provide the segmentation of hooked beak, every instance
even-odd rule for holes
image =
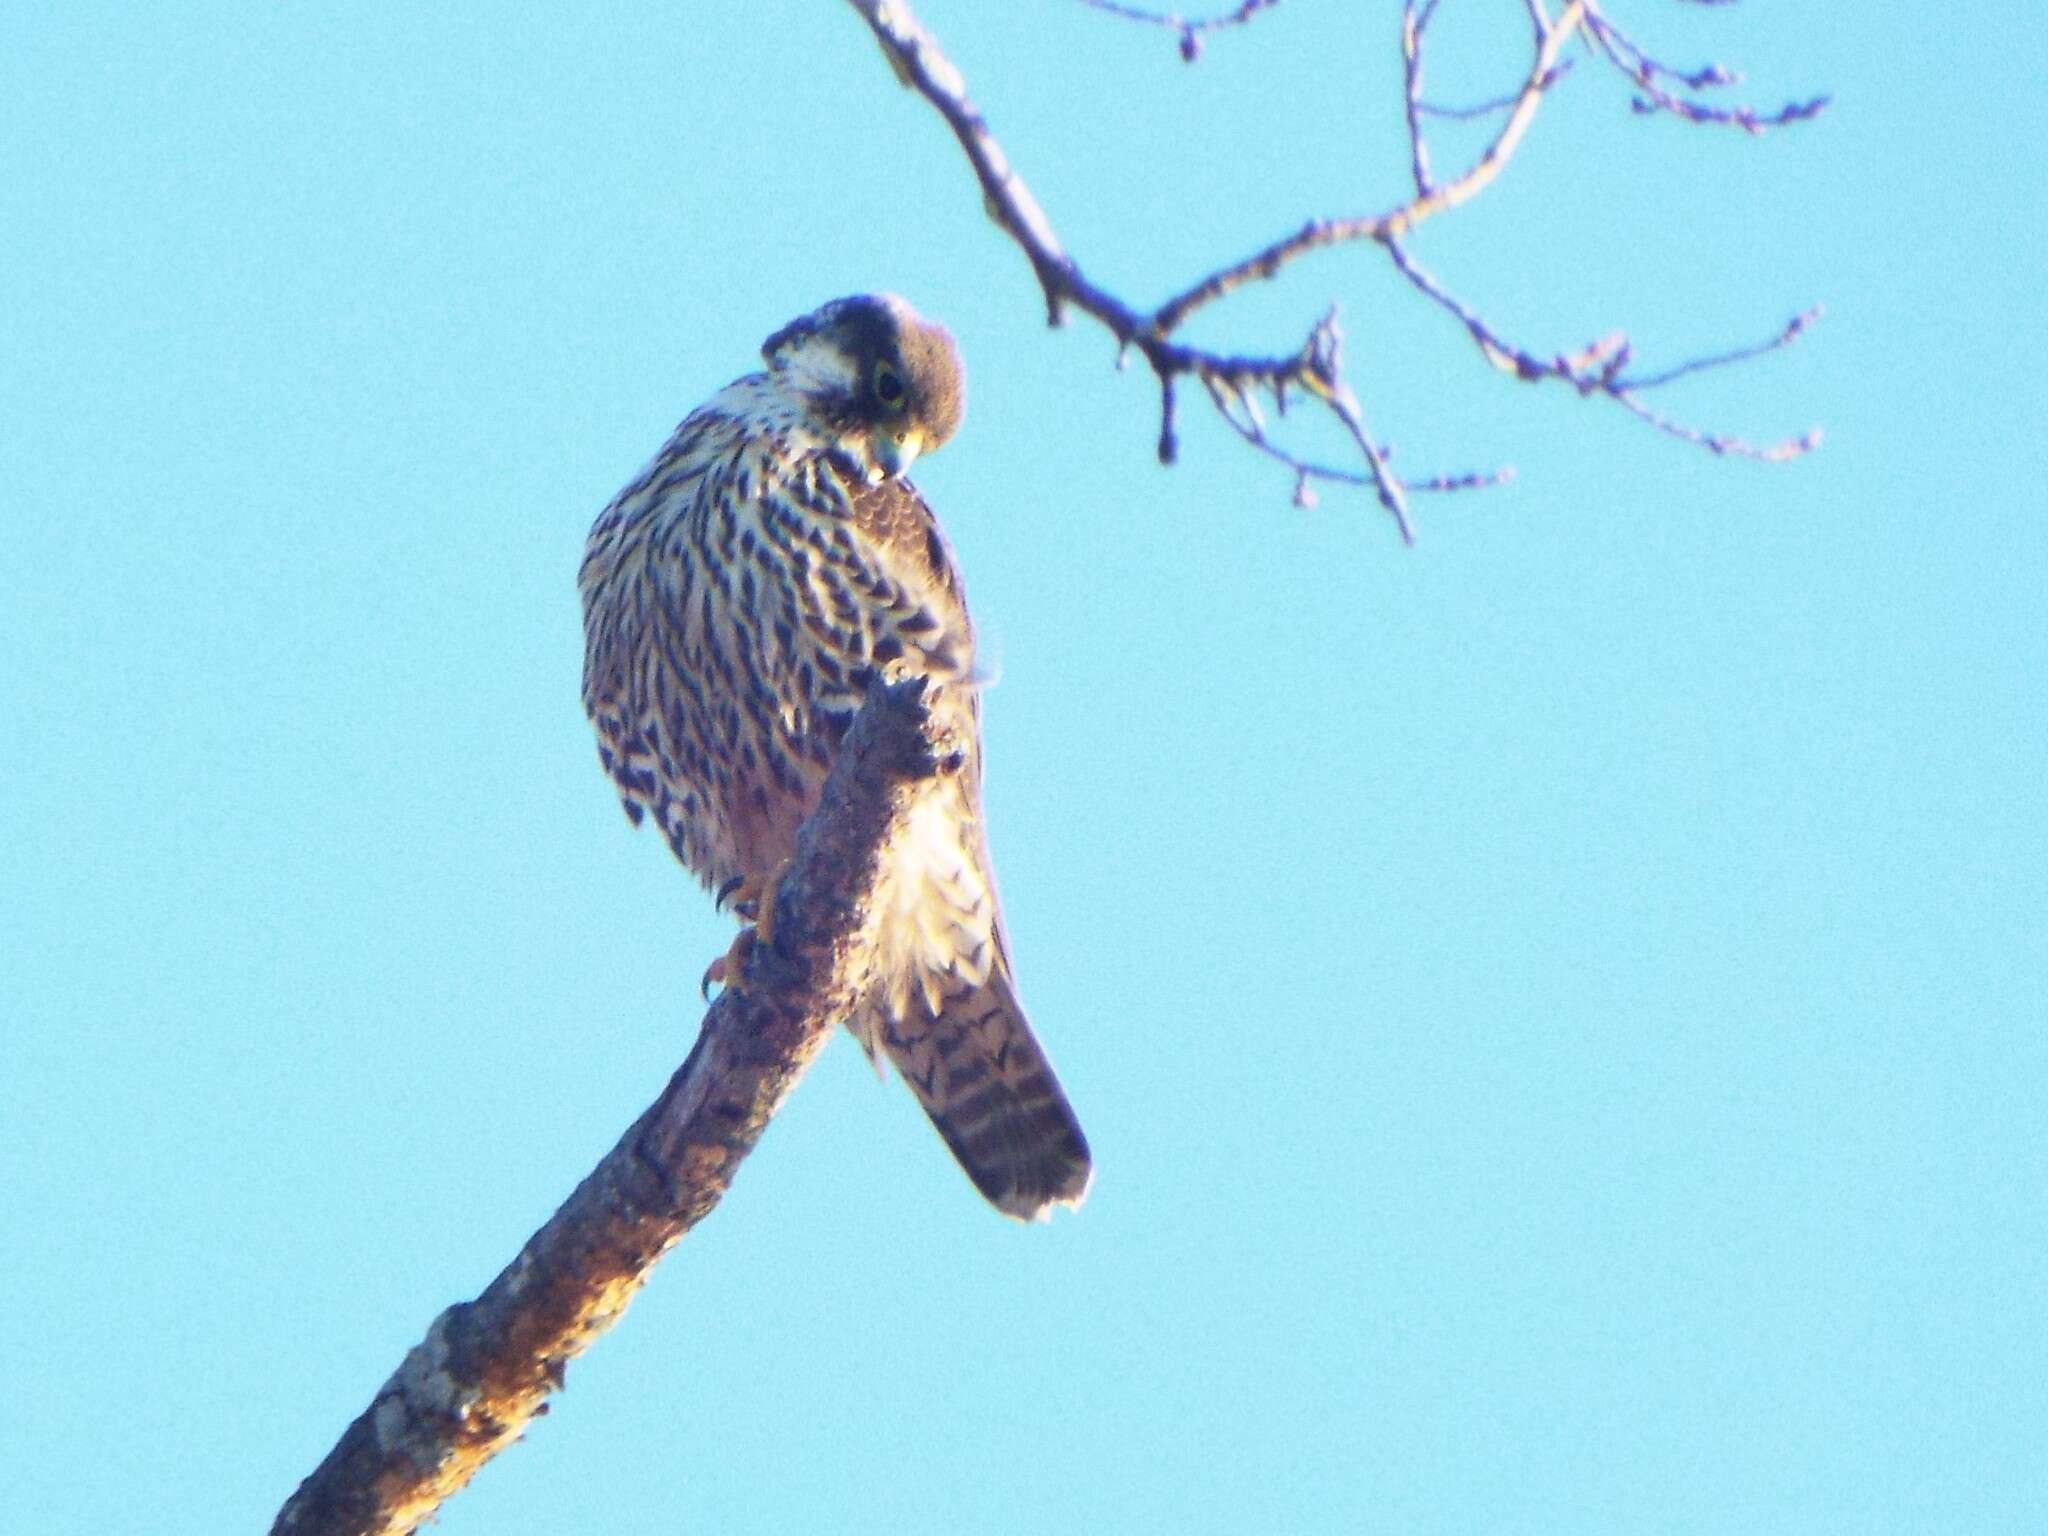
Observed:
[[[878,429],[874,435],[874,458],[886,477],[894,479],[903,475],[920,454],[924,445],[923,433],[915,427],[907,427],[900,434],[887,429]]]

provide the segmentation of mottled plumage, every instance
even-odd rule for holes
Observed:
[[[919,452],[943,445],[960,423],[965,385],[950,336],[891,295],[839,300],[775,333],[762,347],[769,369],[737,380],[684,420],[656,459],[621,491],[592,528],[580,577],[586,628],[585,706],[598,731],[600,756],[635,824],[651,815],[678,859],[712,889],[771,879],[787,860],[872,674],[928,677],[934,709],[972,749],[963,771],[929,780],[882,882],[879,982],[848,1023],[869,1053],[886,1052],[980,1190],[1004,1212],[1028,1219],[1084,1197],[1092,1171],[1084,1137],[1018,1002],[984,830],[974,640],[958,569],[935,515],[902,473]]]

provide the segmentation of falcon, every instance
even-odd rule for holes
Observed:
[[[1002,1212],[1027,1221],[1083,1200],[1093,1173],[1085,1137],[1019,1000],[989,853],[981,798],[980,681],[960,570],[934,512],[905,475],[915,460],[949,441],[963,417],[965,375],[951,335],[892,294],[838,299],[774,332],[761,348],[767,369],[741,377],[683,420],[660,452],[594,522],[579,576],[587,642],[582,700],[599,738],[599,754],[634,825],[651,817],[679,862],[761,928],[771,922],[773,890],[871,680],[922,677],[938,722],[970,747],[962,771],[927,780],[881,879],[877,979],[846,1022],[873,1062],[892,1061],[977,1189]],[[733,985],[750,929],[706,976]]]

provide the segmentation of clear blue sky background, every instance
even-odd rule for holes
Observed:
[[[1415,470],[1518,466],[1510,489],[1425,503],[1413,552],[1360,494],[1292,509],[1285,477],[1191,409],[1180,469],[1153,462],[1153,392],[1087,324],[1048,334],[1023,261],[987,224],[953,145],[841,5],[509,7],[67,4],[0,17],[0,1362],[0,1527],[27,1532],[259,1530],[444,1305],[478,1291],[659,1088],[696,1029],[695,979],[731,927],[609,794],[581,716],[575,570],[588,521],[693,403],[749,366],[766,332],[830,295],[894,287],[955,328],[973,373],[967,429],[918,476],[949,521],[1002,679],[988,706],[992,828],[1027,995],[1099,1151],[1097,1190],[1079,1216],[1024,1230],[982,1207],[904,1093],[835,1041],[714,1216],[675,1253],[529,1436],[443,1512],[447,1536],[586,1530],[1680,1532],[2048,1529],[2044,730],[2042,39],[2027,25],[1819,3],[1711,9],[1615,0],[1647,42],[1751,67],[1757,100],[1836,91],[1820,125],[1759,141],[1631,117],[1621,83],[1583,70],[1544,113],[1505,180],[1417,243],[1458,290],[1539,351],[1627,325],[1653,361],[1760,338],[1817,298],[1831,314],[1802,350],[1673,390],[1672,409],[1753,436],[1826,425],[1824,453],[1782,469],[1709,460],[1599,405],[1504,380],[1365,249],[1318,258],[1213,320],[1211,340],[1284,345],[1337,296],[1372,419]],[[1071,247],[1102,281],[1147,300],[1314,212],[1382,207],[1403,188],[1394,7],[1290,0],[1186,69],[1169,39],[1060,3],[926,8]],[[1520,64],[1519,5],[1455,9],[1435,79],[1447,99],[1490,95]]]

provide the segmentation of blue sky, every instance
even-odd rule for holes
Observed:
[[[1001,682],[988,698],[989,812],[1025,994],[1095,1144],[1101,1173],[1082,1214],[1027,1231],[985,1210],[904,1093],[835,1041],[738,1179],[528,1435],[442,1513],[447,1536],[653,1525],[734,1531],[1998,1531],[2048,1525],[2043,914],[2048,914],[2041,471],[2042,43],[1960,12],[1909,37],[1877,7],[1621,5],[1643,40],[1750,67],[1757,100],[1835,91],[1822,123],[1759,141],[1631,117],[1619,84],[1580,72],[1495,189],[1418,238],[1417,252],[1512,335],[1549,352],[1625,324],[1650,359],[1756,340],[1816,299],[1830,314],[1802,348],[1671,392],[1689,419],[1759,437],[1824,424],[1827,449],[1787,468],[1713,461],[1561,390],[1513,386],[1364,249],[1322,256],[1212,317],[1205,340],[1281,344],[1340,299],[1359,393],[1404,466],[1519,469],[1509,489],[1424,503],[1412,552],[1362,494],[1291,508],[1286,477],[1190,410],[1179,469],[1153,461],[1153,392],[1087,324],[1048,334],[1024,262],[985,221],[954,146],[839,5],[785,6],[769,24],[673,8],[119,6],[78,2],[0,18],[0,792],[9,877],[0,886],[0,1524],[58,1531],[260,1529],[443,1306],[480,1289],[660,1087],[694,1035],[696,978],[730,926],[608,793],[579,710],[575,569],[588,521],[690,406],[751,364],[762,336],[827,296],[891,287],[955,329],[972,375],[967,427],[917,478],[947,518]],[[1186,69],[1168,39],[1064,4],[923,7],[1088,271],[1134,300],[1154,299],[1314,212],[1377,209],[1403,189],[1394,10],[1288,0]],[[1519,5],[1453,10],[1435,77],[1447,99],[1487,96],[1517,67]]]

